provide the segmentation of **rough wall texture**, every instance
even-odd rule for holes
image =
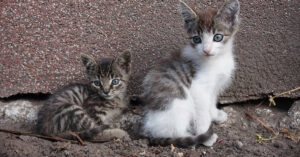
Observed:
[[[0,4],[0,45],[0,97],[7,97],[20,93],[51,93],[58,87],[65,84],[83,79],[83,70],[79,57],[81,53],[87,53],[99,58],[115,55],[125,49],[131,49],[134,55],[134,72],[131,83],[132,93],[138,93],[141,81],[147,71],[162,57],[166,56],[171,52],[184,46],[187,41],[180,15],[177,10],[177,0],[155,0],[151,1],[139,0],[121,0],[115,1],[93,0],[80,0],[24,1],[2,0]],[[300,42],[300,18],[298,1],[282,0],[277,1],[269,0],[258,0],[254,1],[240,0],[242,24],[236,39],[236,58],[238,66],[233,86],[222,97],[222,102],[232,102],[265,97],[266,94],[282,92],[300,86],[300,60],[299,56]],[[202,8],[206,6],[219,7],[225,1],[209,0],[185,0],[189,4]],[[291,96],[296,97],[300,96],[299,92]]]

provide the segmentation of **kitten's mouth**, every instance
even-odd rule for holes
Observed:
[[[215,56],[212,54],[206,54],[205,52],[205,56],[210,57],[211,56]]]
[[[101,95],[106,99],[112,99],[114,97],[111,95]]]

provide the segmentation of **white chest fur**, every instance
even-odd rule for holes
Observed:
[[[227,55],[225,56],[221,56],[218,58],[209,58],[209,60],[206,60],[202,63],[201,64],[199,69],[196,73],[191,86],[190,90],[192,95],[195,96],[201,94],[209,96],[216,97],[230,84],[231,78],[235,67],[234,64],[234,60],[232,55]]]
[[[222,122],[227,119],[227,115],[224,111],[220,110],[216,107],[218,95],[230,84],[232,75],[234,71],[235,66],[231,46],[221,55],[217,56],[208,56],[210,57],[203,56],[197,59],[200,60],[194,60],[198,65],[198,69],[192,82],[189,92],[193,101],[195,109],[194,122],[195,120],[195,129],[197,134],[201,134],[205,132],[209,127],[212,121]],[[190,53],[189,51],[185,53]]]

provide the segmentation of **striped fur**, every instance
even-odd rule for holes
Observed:
[[[147,108],[153,110],[157,109],[164,110],[173,98],[179,98],[183,99],[186,95],[185,96],[184,88],[190,88],[192,79],[194,77],[195,71],[195,65],[186,58],[180,56],[180,52],[175,52],[177,53],[173,53],[171,57],[161,61],[160,65],[151,70],[147,75],[143,82],[143,86],[144,90],[142,96],[142,100],[147,103]]]
[[[39,133],[47,135],[54,135],[66,138],[71,138],[67,131],[69,130],[77,133],[82,139],[103,139],[104,133],[105,132],[106,139],[117,137],[128,136],[126,132],[120,129],[111,129],[111,127],[127,106],[128,102],[126,94],[126,90],[129,78],[131,61],[130,56],[130,52],[126,51],[120,56],[115,59],[106,59],[102,60],[98,63],[92,58],[86,55],[82,54],[82,61],[86,69],[87,74],[91,82],[87,84],[81,84],[77,83],[68,85],[57,91],[45,102],[38,115],[38,119],[37,128]],[[113,84],[111,80],[118,79],[118,84]],[[94,82],[98,80],[98,84]],[[109,134],[112,137],[108,137]]]
[[[210,8],[200,12],[193,9],[180,0],[180,8],[184,22],[185,28],[191,40],[191,45],[187,46],[180,51],[175,53],[170,57],[164,60],[150,71],[146,76],[143,82],[143,92],[136,101],[141,102],[145,105],[145,115],[143,119],[143,135],[150,138],[150,143],[155,144],[164,145],[173,144],[182,147],[187,147],[200,144],[207,146],[212,146],[216,141],[218,136],[211,130],[212,121],[219,122],[224,122],[227,118],[227,114],[223,111],[216,108],[218,96],[230,83],[235,67],[233,52],[233,40],[238,27],[239,4],[238,0],[228,0],[223,7],[217,10]]]

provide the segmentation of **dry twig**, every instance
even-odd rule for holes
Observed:
[[[88,140],[88,142],[95,143],[103,143],[111,141],[112,140]]]
[[[18,135],[23,135],[35,137],[40,138],[51,141],[69,142],[73,143],[78,144],[78,142],[74,140],[65,139],[55,136],[46,136],[32,133],[24,132],[16,131],[14,130],[0,129],[0,132],[4,132]]]
[[[293,142],[297,142],[297,141],[291,134],[287,129],[283,128],[280,132],[284,134],[285,136],[286,134],[286,138],[287,137],[293,141]]]
[[[81,142],[73,140],[65,139],[60,137],[54,136],[46,136],[32,133],[26,132],[22,132],[13,130],[3,129],[0,128],[0,132],[4,132],[17,135],[22,135],[35,137],[51,141],[68,142],[75,144],[80,144],[82,145],[86,143],[84,143],[82,144]],[[110,141],[108,140],[90,140],[87,142],[96,143],[102,143]],[[83,142],[82,139],[81,141]]]
[[[69,130],[68,133],[75,137],[80,143],[82,145],[86,145],[84,142],[76,133]]]
[[[217,139],[216,144],[218,144],[227,139],[223,138],[218,138],[218,141]]]
[[[254,110],[255,109],[262,105],[264,102],[264,100],[262,101],[258,104],[257,104],[253,107],[251,106]],[[247,110],[250,111],[250,106],[249,106],[248,105]]]
[[[277,136],[277,134],[272,128],[268,126],[258,118],[249,113],[246,113],[246,115],[253,119],[257,121],[263,126],[270,131],[276,136]]]
[[[269,96],[269,106],[274,105],[272,106],[276,106],[275,100],[273,100],[277,97],[287,94],[291,94],[291,93],[296,91],[299,90],[300,90],[300,87],[297,87],[297,88],[284,92],[278,94],[274,96]]]
[[[263,138],[261,134],[257,133],[255,133],[255,137],[256,135],[258,139],[256,141],[261,144],[263,141],[267,141],[276,139],[278,137],[276,136],[275,136],[271,138]]]
[[[255,137],[256,135],[258,139],[256,140],[258,143],[262,143],[264,141],[273,140],[277,138],[277,134],[272,128],[268,126],[262,121],[258,118],[249,113],[246,113],[246,115],[253,119],[257,121],[263,126],[274,134],[274,137],[268,138],[263,138],[261,134],[255,133]]]

